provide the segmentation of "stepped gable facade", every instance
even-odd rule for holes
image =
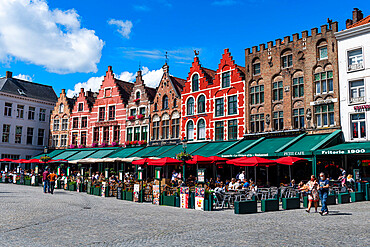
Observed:
[[[142,77],[142,72],[140,69],[137,73],[136,80],[131,91],[128,101],[126,115],[126,145],[146,145],[149,140],[150,112],[150,106],[153,101],[156,91],[156,89],[152,88],[146,86]]]
[[[183,79],[175,77],[169,74],[169,67],[167,63],[163,67],[163,75],[157,89],[153,102],[151,105],[151,114],[150,143],[148,144],[152,145],[175,144],[180,142],[181,108],[180,110],[181,102],[181,94],[186,81]]]
[[[182,137],[190,141],[199,141],[210,140],[217,141],[242,139],[244,133],[245,119],[244,107],[245,103],[244,76],[243,67],[238,66],[233,59],[228,49],[225,49],[217,71],[202,67],[197,56],[195,57],[182,93],[181,113],[182,117],[181,129]]]
[[[283,39],[276,39],[275,44],[271,41],[266,44],[262,44],[245,50],[246,95],[247,99],[245,104],[246,114],[246,133],[255,135],[267,132],[278,132],[290,130],[304,130],[310,133],[322,133],[331,132],[340,127],[337,45],[334,33],[338,31],[338,23],[329,21],[329,25],[322,25],[320,33],[317,28],[311,29],[311,36],[307,31],[303,31],[300,38],[298,33],[293,34],[292,41],[289,35]]]
[[[125,142],[126,130],[126,112],[128,101],[132,91],[134,84],[129,82],[122,81],[115,78],[113,72],[112,67],[108,65],[108,71],[107,71],[92,108],[91,117],[90,138],[88,138],[88,146],[98,147],[99,146],[105,147],[105,146],[121,144]]]
[[[68,98],[66,95],[65,89],[63,89],[54,108],[51,115],[50,124],[51,136],[49,146],[58,149],[62,149],[67,148],[69,143],[70,129],[70,117],[76,98]]]

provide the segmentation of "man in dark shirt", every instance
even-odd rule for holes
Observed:
[[[320,173],[319,188],[319,196],[321,201],[322,207],[320,214],[322,215],[326,215],[328,214],[328,210],[326,202],[328,196],[329,188],[329,180],[326,179],[324,173]]]
[[[42,175],[43,175],[43,181],[44,193],[50,193],[50,182],[48,178],[49,173],[48,168],[46,168]],[[46,190],[47,188],[47,192]]]

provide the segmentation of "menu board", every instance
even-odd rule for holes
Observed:
[[[204,183],[205,181],[205,169],[198,169],[197,172],[197,177],[198,183]]]
[[[188,208],[189,204],[188,206],[189,196],[189,187],[180,187],[180,208]]]
[[[107,185],[107,183],[106,182],[102,182],[101,191],[101,196],[104,197],[105,197],[105,194],[107,193],[105,193]]]
[[[133,201],[135,202],[139,202],[140,185],[141,184],[134,184],[134,189],[133,193],[134,191],[134,196]]]
[[[203,188],[196,188],[195,195],[195,209],[198,210],[203,210],[204,208],[204,201],[205,189]]]
[[[158,185],[153,185],[153,201],[152,203],[156,205],[160,205],[160,186]]]

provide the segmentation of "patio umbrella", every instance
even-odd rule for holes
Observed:
[[[287,157],[283,157],[276,160],[274,161],[279,164],[288,165],[289,167],[289,172],[290,180],[292,180],[291,173],[291,166],[295,164],[296,163],[303,162],[307,162],[308,160],[303,158],[288,156]]]
[[[212,160],[213,163],[217,163],[220,162],[220,163],[222,162],[227,163],[225,162],[229,160],[230,159],[220,157],[218,156],[209,156],[211,157],[207,157]]]
[[[29,160],[21,159],[17,159],[19,160],[14,160],[11,162],[18,163],[29,163],[27,161]]]
[[[182,161],[179,161],[179,160],[168,157],[164,157],[166,158],[162,158],[157,160],[153,160],[148,163],[148,165],[158,166],[173,165],[178,165],[182,164]]]
[[[153,161],[153,159],[148,158],[145,158],[141,159],[132,161],[132,164],[135,165],[140,165],[142,166],[147,164],[151,161]]]
[[[4,159],[0,159],[0,162],[14,162],[14,160],[7,158],[2,158]]]
[[[236,166],[254,166],[255,180],[256,182],[256,167],[259,166],[270,166],[276,164],[276,162],[272,160],[270,160],[263,158],[255,156],[253,157],[244,157],[234,159],[226,162],[228,164],[232,164]]]

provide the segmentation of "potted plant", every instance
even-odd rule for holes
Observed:
[[[131,121],[135,120],[135,116],[130,116],[129,115],[128,120]]]
[[[141,120],[144,119],[145,116],[143,114],[139,114],[138,116],[137,114],[137,118]]]
[[[80,149],[86,147],[83,145],[78,145],[79,150]]]

